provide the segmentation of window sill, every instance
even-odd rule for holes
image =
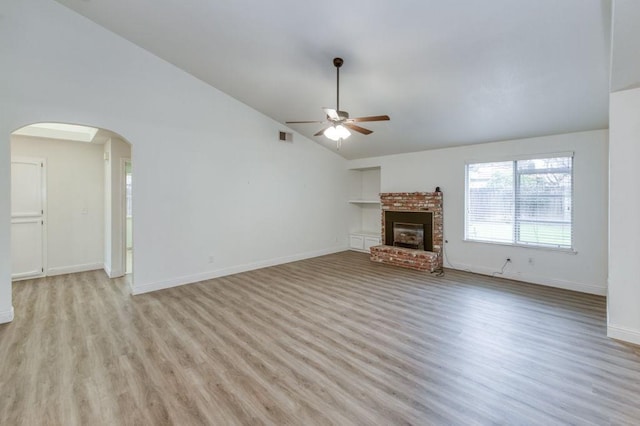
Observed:
[[[463,239],[463,242],[468,243],[484,244],[502,246],[520,248],[538,250],[556,252],[574,255],[579,253],[573,248],[564,248],[547,246],[543,246],[522,244],[507,243],[486,241],[469,239]]]

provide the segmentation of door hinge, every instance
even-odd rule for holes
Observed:
[[[41,163],[41,168],[43,168],[43,163]]]
[[[45,273],[44,272],[44,268],[41,268],[41,272]]]
[[[42,219],[41,224],[44,225],[44,221]]]

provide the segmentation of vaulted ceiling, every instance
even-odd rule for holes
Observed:
[[[390,122],[365,123],[374,133],[368,136],[356,134],[344,142],[339,153],[348,159],[417,151],[435,148],[596,129],[608,128],[608,106],[611,30],[611,2],[602,0],[449,0],[351,1],[326,0],[313,2],[296,0],[252,1],[176,0],[57,0],[72,9],[281,123],[290,120],[323,120],[322,107],[335,107],[335,71],[331,58],[342,56],[340,106],[353,116],[389,114]],[[335,143],[324,138],[311,136],[323,126],[308,124],[290,127],[335,151]]]

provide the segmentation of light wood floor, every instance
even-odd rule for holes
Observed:
[[[448,270],[444,278],[369,262],[366,254],[345,252],[139,296],[131,297],[123,280],[108,280],[102,271],[14,283],[15,322],[0,326],[0,425],[110,425],[357,424],[367,425],[486,424],[640,424],[640,348],[605,338],[605,298]]]

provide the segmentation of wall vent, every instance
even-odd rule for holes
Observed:
[[[279,131],[279,141],[286,142],[293,142],[293,134],[289,132]]]

